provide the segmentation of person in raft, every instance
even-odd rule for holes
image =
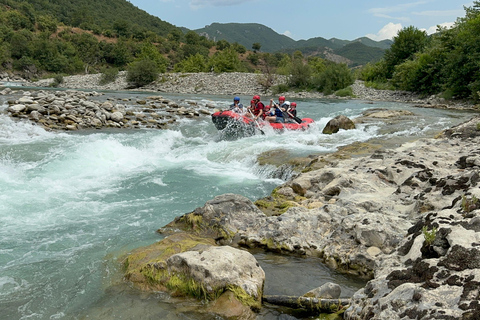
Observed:
[[[243,114],[244,112],[243,104],[240,103],[240,99],[237,95],[235,98],[234,96],[233,102],[230,106],[230,110],[240,114]]]
[[[276,103],[272,100],[274,99],[270,99],[270,108],[271,108],[275,105],[277,105],[283,108],[285,108],[284,104],[286,99],[285,100],[285,96],[280,96],[278,99],[278,101],[280,102]]]
[[[286,113],[286,119],[285,119],[287,123],[297,123],[294,119],[297,115],[296,106],[297,108],[297,103],[295,102],[291,102],[289,108],[287,108]]]
[[[275,123],[284,123],[285,119],[284,114],[287,109],[289,106],[289,102],[285,102],[280,105],[273,102],[273,99],[271,99],[270,104],[272,106],[274,113],[274,115],[268,116],[264,119],[268,121],[268,122]],[[283,101],[280,98],[279,101]]]
[[[264,111],[265,107],[263,103],[260,100],[260,96],[258,95],[254,95],[256,96],[253,96],[251,105],[249,109],[250,109],[251,115],[253,115],[253,119],[255,120],[259,119],[257,118],[263,119]]]

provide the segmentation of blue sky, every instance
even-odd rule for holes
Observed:
[[[365,36],[377,41],[394,37],[398,31],[407,26],[413,26],[419,29],[426,30],[429,34],[434,32],[437,25],[451,26],[460,17],[464,17],[465,12],[464,6],[471,7],[474,1],[462,0],[421,0],[417,1],[389,0],[213,0],[128,0],[132,4],[165,21],[180,27],[185,27],[193,30],[202,28],[215,22],[222,23],[259,23],[271,28],[278,33],[287,35],[295,40],[323,37],[327,39],[334,38],[345,40],[352,40]]]

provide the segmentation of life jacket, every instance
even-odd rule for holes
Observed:
[[[263,103],[259,101],[259,102],[255,104],[255,108],[253,112],[256,117],[260,112],[260,111],[265,109],[265,107]],[[264,117],[264,114],[263,115]]]

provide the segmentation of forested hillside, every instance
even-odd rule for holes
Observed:
[[[280,35],[273,30],[261,24],[253,23],[212,23],[212,24],[200,29],[193,30],[199,34],[203,35],[214,41],[225,40],[231,43],[237,42],[249,49],[251,49],[254,43],[260,43],[262,52],[268,52],[272,53],[295,47],[296,41],[284,35]]]
[[[0,0],[0,4],[3,4],[5,8],[17,9],[27,17],[30,23],[35,22],[35,17],[41,17],[44,19],[53,19],[65,25],[90,30],[98,34],[102,33],[122,35],[123,36],[134,36],[138,38],[146,37],[151,32],[161,36],[166,37],[169,33],[181,31],[177,27],[154,16],[136,7],[129,2],[124,0],[57,0],[53,1],[49,0],[25,0],[21,1],[5,0]]]
[[[306,56],[317,56],[325,58],[324,54],[325,50],[332,49],[334,53],[350,60],[352,66],[362,65],[369,62],[376,62],[383,56],[384,50],[389,48],[392,42],[391,40],[385,40],[378,42],[364,37],[352,41],[333,38],[328,40],[321,37],[317,37],[306,40],[300,40],[296,41],[286,36],[279,34],[273,30],[260,24],[252,23],[214,23],[203,28],[194,30],[197,33],[215,41],[222,40],[239,43],[247,48],[252,48],[254,44],[260,44],[260,51],[269,53],[282,52],[291,54],[297,50]],[[347,46],[359,42],[364,46],[353,45]],[[358,48],[360,51],[357,53],[353,52]]]

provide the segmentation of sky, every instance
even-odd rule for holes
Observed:
[[[465,0],[350,0],[128,0],[133,5],[178,27],[185,27],[191,30],[199,29],[216,22],[221,23],[259,23],[268,27],[295,40],[308,39],[316,37],[322,37],[328,39],[335,38],[343,40],[353,40],[365,36],[377,41],[393,38],[403,28],[412,26],[425,31],[429,34],[434,33],[437,25],[449,27],[460,17],[465,17],[464,6],[469,7],[473,6],[473,1]]]

